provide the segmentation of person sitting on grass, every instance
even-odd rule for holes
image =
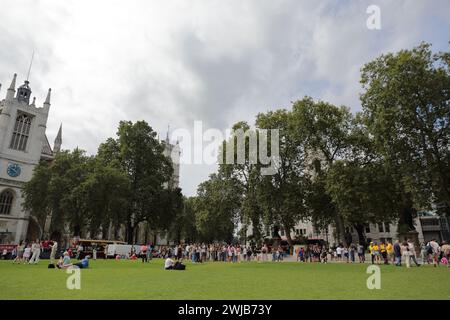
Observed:
[[[165,270],[172,270],[174,266],[174,259],[173,261],[169,255],[165,261]]]
[[[186,266],[182,263],[183,259],[181,258],[177,261],[176,261],[173,267],[173,270],[185,270],[186,268]]]
[[[57,265],[57,268],[62,269],[66,269],[73,266],[72,265],[69,254],[66,250],[63,254],[63,257],[60,257],[59,261]]]
[[[84,257],[85,258],[81,260],[83,261],[74,264],[72,265],[81,269],[85,268],[84,269],[89,267],[89,260],[87,260],[91,257],[88,255]]]

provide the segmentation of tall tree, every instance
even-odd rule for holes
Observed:
[[[301,100],[297,101],[293,104],[292,112],[293,124],[295,133],[300,140],[304,139],[306,147],[306,161],[313,173],[311,178],[319,180],[315,183],[316,191],[318,191],[325,186],[320,186],[321,182],[325,181],[322,175],[326,175],[328,169],[332,166],[334,162],[340,159],[344,159],[351,145],[350,136],[353,124],[353,117],[349,110],[345,106],[338,107],[323,101],[314,102],[311,97],[306,97]],[[333,214],[337,232],[337,237],[340,242],[345,242],[344,236],[345,232],[344,220],[340,212],[330,203],[322,205],[326,208],[334,209],[328,213]],[[313,210],[322,220],[323,212]],[[328,197],[322,197],[320,201],[327,201],[332,200]],[[312,199],[318,199],[316,194]]]
[[[377,146],[394,177],[398,188],[402,190],[402,208],[400,214],[400,229],[413,230],[413,215],[417,209],[434,205],[450,215],[450,154],[449,149],[450,129],[449,125],[450,107],[450,77],[449,68],[450,64],[449,53],[432,53],[429,44],[424,43],[410,50],[402,50],[396,53],[385,54],[362,67],[361,82],[364,90],[361,100],[368,126]]]
[[[291,232],[298,221],[306,217],[307,213],[305,208],[306,194],[305,157],[305,145],[295,137],[292,114],[284,109],[257,115],[256,124],[259,129],[277,129],[279,137],[279,156],[274,163],[275,173],[270,175],[264,175],[261,180],[259,191],[259,198],[264,207],[266,225],[274,224],[275,228],[281,227],[285,232],[289,244],[292,245]],[[268,144],[272,139],[267,139]],[[270,146],[266,149],[270,150]],[[270,134],[274,133],[269,131]]]
[[[170,160],[163,155],[164,145],[157,140],[156,133],[145,121],[139,121],[135,123],[121,120],[117,134],[118,137],[116,141],[109,139],[100,149],[103,157],[107,159],[116,160],[121,166],[130,180],[130,193],[125,221],[126,227],[126,241],[131,242],[135,242],[135,231],[139,223],[145,221],[151,221],[151,228],[158,230],[160,226],[154,221],[158,221],[159,211],[165,186],[170,179],[173,172]]]
[[[197,192],[197,196],[194,201],[194,207],[196,219],[196,225],[199,235],[199,240],[210,242],[216,240],[224,240],[231,243],[233,237],[233,233],[237,224],[237,217],[239,210],[239,199],[240,195],[235,192],[236,188],[236,181],[225,179],[221,176],[217,174],[212,174],[208,180],[200,184]]]

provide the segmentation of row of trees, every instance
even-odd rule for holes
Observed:
[[[187,225],[186,233],[203,240],[216,240],[232,239],[235,222],[240,221],[243,233],[251,225],[255,240],[262,239],[264,225],[283,229],[291,242],[290,232],[300,219],[311,219],[319,229],[331,223],[335,225],[338,239],[345,242],[345,226],[353,226],[357,232],[360,241],[364,243],[364,227],[366,223],[399,222],[399,234],[414,230],[413,219],[418,210],[433,209],[444,215],[450,215],[450,154],[449,150],[450,80],[450,52],[432,54],[429,44],[422,44],[413,49],[383,55],[361,68],[361,81],[363,92],[360,96],[362,111],[354,114],[347,108],[306,97],[293,103],[291,108],[257,114],[254,129],[245,122],[235,123],[233,132],[246,131],[245,144],[239,144],[237,135],[223,143],[223,150],[235,150],[235,160],[238,160],[238,150],[245,150],[245,161],[233,164],[221,164],[217,173],[199,186],[197,196],[186,201],[190,217],[195,224]],[[261,171],[265,166],[251,161],[250,139],[263,129],[279,129],[279,154],[273,175],[263,175]]]
[[[164,156],[164,143],[156,139],[156,134],[145,121],[133,122],[120,122],[116,139],[110,138],[99,146],[97,156],[87,156],[83,150],[63,151],[57,154],[53,162],[42,162],[36,167],[33,177],[24,187],[24,205],[42,224],[50,217],[50,235],[58,237],[68,231],[75,236],[82,236],[88,234],[92,237],[100,236],[106,239],[109,230],[113,230],[113,237],[117,239],[120,231],[125,231],[125,241],[134,242],[136,238],[136,229],[141,222],[148,222],[146,231],[155,233],[169,230],[176,215],[182,211],[183,200],[181,190],[172,186],[171,181],[173,169],[170,159]]]
[[[360,242],[364,242],[364,227],[367,223],[398,222],[400,234],[414,229],[413,219],[419,209],[433,209],[443,215],[450,215],[450,163],[449,140],[450,52],[432,53],[430,45],[422,44],[413,49],[383,55],[361,68],[362,93],[360,97],[362,111],[355,114],[345,107],[305,97],[288,108],[258,114],[253,128],[247,122],[238,122],[232,127],[236,134],[222,144],[223,155],[232,149],[233,165],[222,160],[217,173],[199,185],[196,197],[183,199],[180,189],[171,187],[172,165],[164,154],[164,142],[159,142],[154,131],[146,122],[121,122],[115,139],[111,138],[99,146],[96,156],[88,156],[81,150],[60,152],[52,163],[44,162],[37,166],[33,178],[24,188],[25,208],[41,221],[51,216],[50,233],[63,233],[66,226],[74,235],[107,236],[107,231],[112,229],[116,239],[120,230],[125,230],[125,240],[134,243],[138,226],[145,221],[149,232],[167,232],[169,239],[195,241],[232,240],[237,224],[244,234],[251,227],[254,240],[262,240],[266,226],[284,230],[290,242],[290,232],[300,219],[311,219],[319,230],[334,223],[338,238],[345,242],[345,228],[350,225],[358,232]],[[250,146],[252,139],[260,140],[257,147],[265,147],[271,154],[270,136],[262,141],[259,132],[267,129],[279,129],[279,156],[275,159],[273,175],[262,174],[267,165]],[[246,131],[242,144],[237,135]]]

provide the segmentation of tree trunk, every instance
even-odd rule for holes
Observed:
[[[132,243],[134,238],[134,227],[132,225],[131,221],[128,221],[126,227],[126,232],[125,241],[128,243]]]
[[[399,224],[400,225],[408,228],[408,231],[415,230],[413,220],[416,213],[416,211],[414,207],[413,206],[413,202],[410,194],[406,194],[403,202],[403,206],[400,213]]]
[[[287,241],[289,245],[289,247],[292,247],[292,238],[290,232],[291,228],[287,227],[285,227],[284,231],[285,229],[285,232]]]
[[[347,244],[344,236],[345,234],[344,222],[342,216],[338,213],[336,213],[335,220],[336,225],[336,229],[337,235],[336,233],[338,244],[343,243],[347,246],[350,244]]]
[[[363,224],[354,224],[354,227],[356,231],[357,231],[359,244],[365,247],[366,245],[366,240],[364,231],[365,227]]]

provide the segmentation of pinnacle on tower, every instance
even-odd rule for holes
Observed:
[[[55,153],[60,152],[62,143],[62,124],[61,124],[54,142],[54,146],[53,151]]]
[[[46,99],[44,103],[44,105],[50,105],[51,93],[51,88],[49,88],[48,93],[46,97]]]
[[[14,74],[12,81],[10,85],[10,86],[7,91],[6,100],[10,101],[14,99],[15,90],[17,74]]]

